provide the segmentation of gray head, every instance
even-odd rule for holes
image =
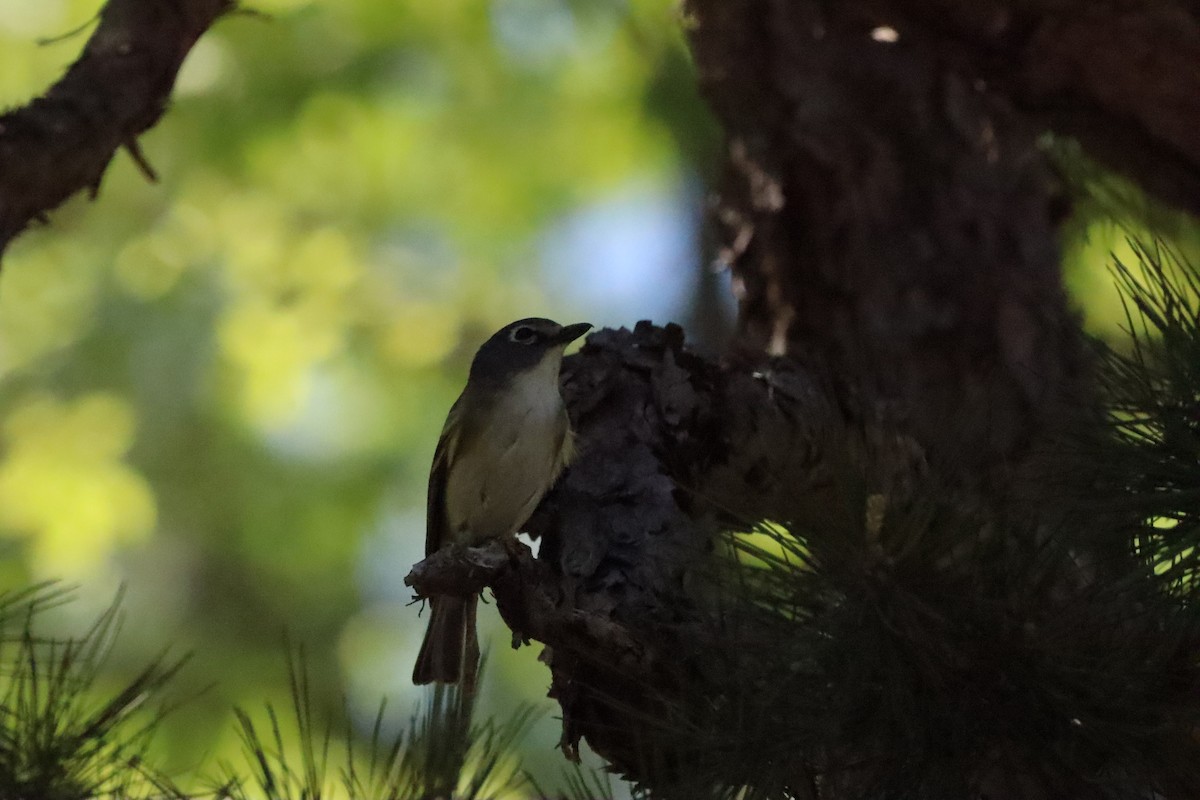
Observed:
[[[503,384],[517,374],[534,369],[548,356],[560,358],[566,345],[583,335],[592,327],[590,323],[580,323],[564,326],[546,318],[526,318],[511,323],[498,331],[479,348],[471,365],[468,382],[474,385],[492,385]]]

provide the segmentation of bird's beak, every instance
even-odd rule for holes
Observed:
[[[554,337],[556,343],[564,345],[570,343],[584,334],[593,327],[591,323],[578,323],[562,327],[558,334]]]

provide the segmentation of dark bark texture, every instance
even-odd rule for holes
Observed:
[[[1200,214],[1200,138],[1195,135],[1200,119],[1200,7],[1190,0],[1147,0],[1080,2],[1073,0],[982,0],[965,4],[951,0],[878,0],[844,5],[840,18],[867,26],[888,24],[919,47],[932,49],[948,68],[971,78],[1040,128],[1079,138],[1091,155],[1170,203]]]
[[[0,116],[0,252],[25,228],[83,188],[97,193],[105,170],[118,149],[125,146],[149,178],[154,175],[138,148],[137,138],[158,121],[166,109],[177,73],[191,47],[216,19],[233,8],[233,0],[110,0],[101,12],[97,26],[82,53],[65,75],[40,98]]]
[[[1060,423],[1062,413],[1086,401],[1086,376],[1074,322],[1068,315],[1059,277],[1055,225],[1063,204],[1047,159],[1036,147],[1037,130],[971,75],[952,70],[937,45],[901,26],[897,42],[873,40],[875,27],[845,10],[827,14],[818,3],[693,3],[693,37],[703,88],[729,133],[730,156],[715,213],[741,293],[743,344],[790,355],[832,377],[838,399],[850,415],[909,429],[935,460],[954,464],[968,481],[1008,480],[1042,435]]]
[[[833,515],[848,495],[844,467],[849,464],[866,519],[853,579],[827,609],[849,635],[878,623],[880,634],[840,668],[916,700],[899,729],[872,739],[870,707],[823,742],[804,742],[781,785],[795,797],[1188,797],[1197,790],[1196,775],[1161,767],[1157,754],[1194,762],[1189,722],[1169,718],[1171,690],[1194,685],[1187,655],[1172,679],[1137,685],[1112,676],[1147,674],[1141,662],[1090,669],[1131,639],[1150,644],[1165,628],[1117,619],[1140,601],[1104,591],[1087,547],[1048,547],[1045,524],[1026,540],[1000,541],[988,522],[967,546],[998,547],[994,570],[949,551],[905,575],[898,564],[925,545],[912,540],[893,554],[870,540],[889,508],[901,506],[930,474],[961,507],[1039,518],[1037,486],[1070,469],[1054,461],[1062,431],[1096,422],[1091,365],[1060,280],[1058,230],[1071,205],[1045,146],[1047,133],[1078,139],[1092,157],[1182,208],[1200,212],[1200,6],[1179,1],[949,0],[687,0],[684,14],[702,90],[727,133],[727,164],[712,201],[710,221],[739,298],[739,334],[720,365],[689,352],[674,326],[597,332],[565,368],[565,392],[582,453],[528,526],[544,542],[537,562],[520,555],[491,579],[502,614],[516,633],[545,643],[568,751],[583,737],[617,769],[657,788],[720,754],[672,752],[655,732],[680,694],[696,701],[695,681],[708,681],[714,706],[726,696],[711,653],[722,647],[702,573],[718,532],[767,520],[795,521],[804,503]],[[1096,694],[1096,718],[1120,716],[1102,704],[1119,695],[1157,719],[1143,719],[1155,743],[1102,733],[1071,713],[1042,713],[1064,697]],[[950,589],[907,619],[896,608],[943,582]],[[999,558],[1041,576],[1036,584],[1004,585]],[[1108,754],[1117,741],[1132,753],[1129,767]]]

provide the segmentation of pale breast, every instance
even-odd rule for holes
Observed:
[[[464,453],[460,453],[448,476],[446,490],[448,521],[455,541],[466,544],[513,534],[525,523],[561,469],[561,451],[568,422],[557,386],[556,368],[552,376],[534,372],[522,378],[491,411],[485,434]]]

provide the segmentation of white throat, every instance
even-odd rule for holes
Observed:
[[[537,418],[559,413],[563,406],[559,386],[559,379],[561,364],[561,348],[555,353],[549,353],[535,368],[518,373],[505,395],[504,403],[527,411],[530,417]]]

